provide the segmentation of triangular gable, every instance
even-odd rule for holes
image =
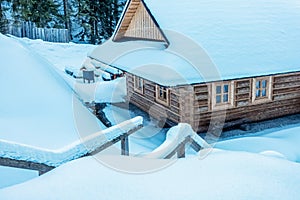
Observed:
[[[113,39],[116,42],[132,40],[148,40],[153,41],[164,42],[168,44],[168,41],[158,24],[143,1],[141,0],[131,0],[128,4],[115,33]]]

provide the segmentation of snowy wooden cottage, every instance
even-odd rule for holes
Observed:
[[[256,0],[252,1],[238,0],[230,0],[225,2],[221,0],[190,0],[186,1],[174,0],[128,0],[118,25],[112,38],[89,55],[92,60],[101,64],[108,64],[126,72],[128,96],[130,102],[158,118],[166,118],[169,124],[181,122],[190,123],[196,131],[206,131],[213,120],[215,124],[219,121],[211,119],[225,118],[225,127],[242,123],[268,119],[300,112],[300,8],[296,1],[274,0]]]

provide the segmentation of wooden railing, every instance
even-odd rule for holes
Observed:
[[[34,170],[39,171],[40,175],[45,173],[61,165],[62,164],[75,159],[87,156],[91,156],[95,155],[113,145],[121,141],[121,155],[129,156],[129,141],[128,137],[135,132],[142,128],[142,122],[138,124],[131,124],[127,122],[124,122],[118,125],[118,129],[122,130],[124,128],[122,133],[110,140],[106,140],[96,147],[91,147],[90,144],[98,141],[99,137],[97,136],[90,138],[87,140],[83,139],[82,143],[74,145],[71,145],[63,151],[56,151],[49,156],[49,152],[40,150],[39,154],[35,156],[38,157],[45,155],[51,157],[57,156],[59,158],[63,160],[59,161],[54,161],[57,163],[52,165],[45,162],[35,162],[29,159],[26,160],[22,159],[22,156],[26,157],[28,155],[22,155],[11,158],[0,155],[0,165],[4,166],[20,168]],[[170,159],[177,154],[177,158],[185,158],[185,150],[188,145],[192,147],[197,153],[203,148],[212,148],[209,144],[194,132],[190,130],[192,130],[190,125],[183,125],[176,134],[178,135],[172,136],[173,140],[165,142],[162,145],[152,152],[141,157],[148,158],[153,158]],[[81,155],[77,153],[75,156],[72,152],[77,152],[81,146],[85,146],[86,152]],[[112,131],[116,131],[116,127],[112,127],[105,130]],[[14,148],[16,144],[12,144]],[[138,118],[135,122],[139,121]],[[106,137],[101,137],[102,139]]]
[[[141,117],[137,117],[135,118],[124,122],[120,124],[104,130],[107,133],[116,131],[121,130],[119,134],[112,139],[108,139],[100,132],[97,136],[86,139],[84,137],[79,144],[76,142],[66,148],[62,148],[63,150],[52,151],[39,149],[22,145],[12,144],[2,142],[5,149],[0,149],[6,151],[8,152],[2,156],[0,153],[0,165],[4,166],[11,167],[34,170],[39,171],[40,175],[45,173],[57,167],[66,162],[87,156],[94,155],[121,141],[121,155],[129,156],[129,142],[128,138],[129,136],[143,127]],[[9,156],[9,151],[19,147],[26,148],[26,152],[36,152],[38,153],[34,156],[38,157],[29,159],[27,158],[33,155],[26,155]],[[54,160],[53,164],[49,164],[48,159],[54,158],[57,157],[60,161]],[[46,157],[47,159],[43,162],[39,162],[37,161],[39,157]],[[78,153],[78,149],[83,149],[83,153]],[[16,155],[16,152],[12,152],[12,155]],[[99,146],[90,145],[95,143]],[[102,140],[101,143],[97,141]],[[77,153],[75,156],[73,152]]]
[[[30,161],[19,160],[15,159],[7,158],[0,157],[0,166],[12,167],[17,168],[23,169],[34,170],[39,172],[39,175],[41,175],[49,171],[50,171],[56,167],[46,165],[46,164],[32,162]]]
[[[189,136],[187,136],[184,140],[184,141],[179,144],[178,145],[173,151],[163,158],[168,159],[169,159],[173,157],[176,153],[177,154],[177,158],[185,158],[185,152],[186,146],[190,145],[194,150],[194,151],[198,152],[204,147],[202,147],[194,140]]]
[[[164,159],[170,159],[174,157],[177,153],[177,158],[184,158],[186,153],[185,151],[188,146],[192,147],[192,148],[195,152],[199,152],[201,149],[206,148],[211,148],[211,146],[203,139],[193,131],[192,127],[188,124],[179,124],[179,125],[172,127],[168,133],[167,134],[166,141],[153,151],[142,156],[145,158]]]

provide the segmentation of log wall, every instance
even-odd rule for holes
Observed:
[[[134,91],[134,76],[128,73],[126,74],[127,84],[128,101],[139,107],[141,109],[148,113],[152,116],[159,120],[166,121],[170,124],[175,124],[181,122],[181,103],[178,89],[171,88],[170,91],[170,98],[169,96],[170,102],[168,107],[157,102],[156,101],[156,84],[148,80],[144,80],[144,94]]]
[[[233,105],[225,109],[214,109],[212,105],[212,83],[198,84],[191,86],[183,86],[170,88],[170,105],[166,106],[156,102],[155,82],[144,80],[144,95],[134,91],[134,80],[133,75],[127,73],[127,85],[129,101],[156,118],[161,119],[167,118],[169,122],[177,123],[182,122],[191,124],[196,132],[203,132],[208,130],[209,126],[216,126],[228,127],[237,125],[248,122],[247,123],[269,119],[292,114],[300,113],[300,72],[297,72],[278,75],[266,76],[271,84],[271,98],[264,101],[253,101],[253,78],[238,79],[233,81]]]
[[[209,101],[211,94],[207,99],[205,95],[211,93],[210,87],[211,83],[195,85],[194,89],[195,99],[194,97],[195,111],[193,128],[199,132],[207,131],[212,121],[219,121],[214,119],[220,118],[221,122],[225,118],[225,123],[224,127],[227,127],[240,124],[247,122],[252,122],[264,120],[292,114],[300,113],[300,73],[297,72],[271,76],[271,99],[261,102],[252,101],[253,82],[253,78],[234,80],[234,94],[233,96],[234,106],[225,110],[213,110]],[[270,76],[265,77],[269,78]]]

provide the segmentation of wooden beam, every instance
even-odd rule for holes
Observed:
[[[140,125],[132,129],[127,132],[122,134],[121,136],[116,138],[111,141],[108,142],[96,149],[87,155],[94,155],[113,145],[118,142],[121,141],[122,138],[126,136],[127,137],[137,131],[143,127],[144,126]]]
[[[203,149],[201,146],[192,139],[191,140],[190,144],[191,146],[194,150],[194,151],[198,152],[202,149]]]
[[[7,158],[0,158],[0,165],[2,166],[18,168],[32,170],[38,171],[39,173],[39,175],[41,175],[49,171],[50,171],[56,167],[46,165],[46,164],[32,162],[30,161],[18,160]]]

